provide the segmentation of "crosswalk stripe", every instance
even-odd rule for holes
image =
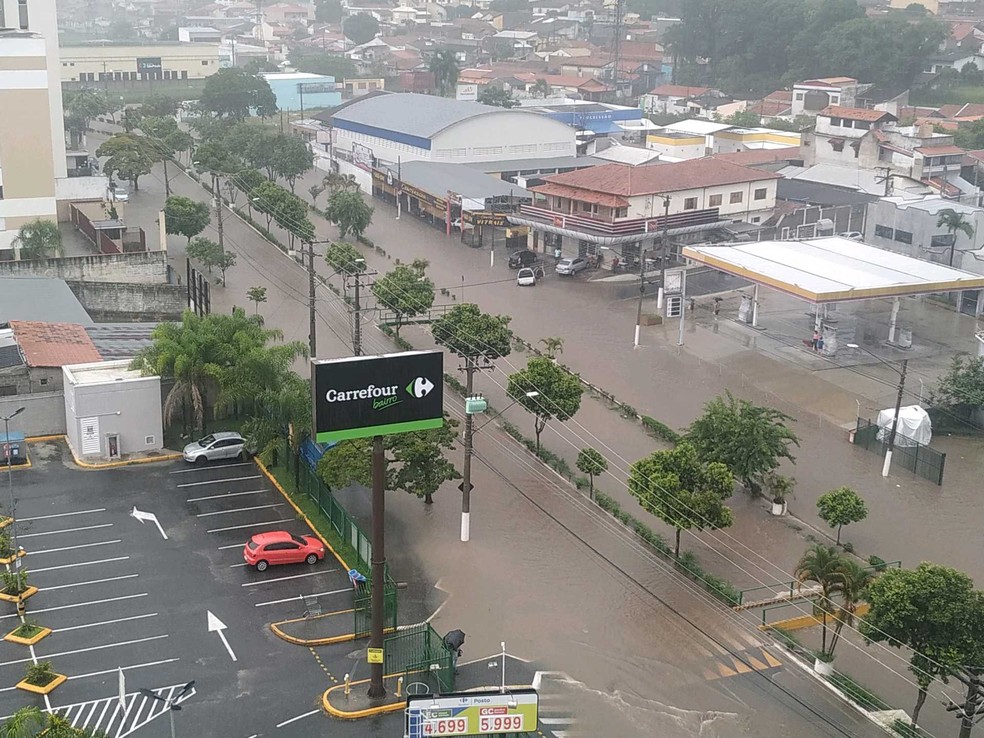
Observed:
[[[543,715],[539,715],[539,723],[547,725],[569,725],[575,722],[573,718],[567,717],[561,717],[557,718],[549,717],[544,717]]]
[[[158,700],[151,700],[137,692],[127,694],[126,707],[121,710],[117,696],[54,708],[52,712],[65,718],[73,727],[95,731],[100,731],[113,738],[124,738],[150,722],[166,713],[168,707]],[[156,694],[168,700],[174,699],[175,694],[185,685],[177,685],[154,690]],[[193,688],[188,692],[174,703],[180,704],[196,694],[196,690]],[[148,704],[150,709],[144,712]]]

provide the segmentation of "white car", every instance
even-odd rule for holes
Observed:
[[[838,234],[840,237],[860,242],[863,241],[863,235],[861,232],[853,231],[849,231]]]
[[[517,273],[517,286],[536,286],[537,280],[534,270],[530,268],[521,268]]]
[[[574,276],[579,272],[587,269],[588,263],[586,259],[582,257],[574,257],[561,259],[556,266],[555,270],[558,274],[563,275]]]
[[[111,191],[111,200],[119,202],[129,202],[129,193],[126,187],[118,185],[113,189]]]

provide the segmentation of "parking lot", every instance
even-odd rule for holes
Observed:
[[[319,696],[328,684],[324,669],[310,650],[281,641],[267,627],[270,622],[303,615],[305,595],[317,595],[325,612],[351,607],[352,591],[345,572],[330,554],[320,563],[272,567],[261,574],[243,564],[242,545],[252,533],[282,529],[299,535],[312,532],[252,462],[190,467],[179,461],[96,471],[77,471],[58,442],[32,445],[33,468],[15,475],[17,542],[29,552],[24,561],[31,583],[42,590],[28,601],[28,617],[55,631],[33,648],[0,641],[0,718],[25,705],[51,707],[77,724],[113,735],[169,735],[163,703],[138,695],[139,688],[149,688],[165,698],[175,698],[183,685],[194,679],[175,721],[193,726],[194,735],[236,738],[326,735],[331,725],[317,710]],[[55,671],[70,677],[46,699],[13,688],[34,658],[51,661]],[[0,606],[0,627],[6,633],[17,625],[13,604]],[[126,710],[118,702],[118,672],[122,668],[126,681]],[[132,516],[134,510],[155,515],[161,526]]]

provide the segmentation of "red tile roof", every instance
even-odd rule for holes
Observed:
[[[596,192],[569,186],[549,182],[532,188],[536,192],[540,194],[578,200],[614,208],[629,206],[628,201],[619,196],[601,192]]]
[[[774,117],[783,115],[791,112],[791,103],[787,101],[765,99],[747,106],[746,111],[761,116]]]
[[[943,145],[941,146],[932,146],[916,147],[915,151],[924,155],[925,156],[944,156],[949,155],[964,154],[965,150],[953,145]]]
[[[81,325],[66,323],[50,323],[31,321],[10,321],[10,325],[27,363],[30,367],[58,367],[71,364],[94,362],[100,362],[102,358],[85,329]]]
[[[828,106],[819,114],[828,117],[833,117],[859,121],[878,122],[884,120],[897,120],[897,117],[885,111],[844,107],[840,106]]]
[[[694,87],[669,84],[665,84],[651,90],[648,94],[655,95],[686,98],[703,95],[708,92],[711,88],[701,87]]]
[[[548,184],[557,185],[611,195],[627,197],[658,193],[681,191],[721,185],[742,183],[779,178],[779,175],[738,165],[713,157],[698,159],[674,163],[659,163],[635,166],[614,163],[550,176],[545,179]]]
[[[796,84],[804,86],[839,87],[844,84],[857,83],[856,79],[848,77],[832,77],[828,78],[821,78],[804,81]]]

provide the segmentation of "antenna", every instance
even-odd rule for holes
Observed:
[[[606,7],[613,13],[613,42],[610,54],[610,59],[612,63],[611,78],[612,83],[615,90],[615,96],[618,97],[618,86],[622,49],[621,50],[623,32],[624,0],[606,0],[603,4]]]

